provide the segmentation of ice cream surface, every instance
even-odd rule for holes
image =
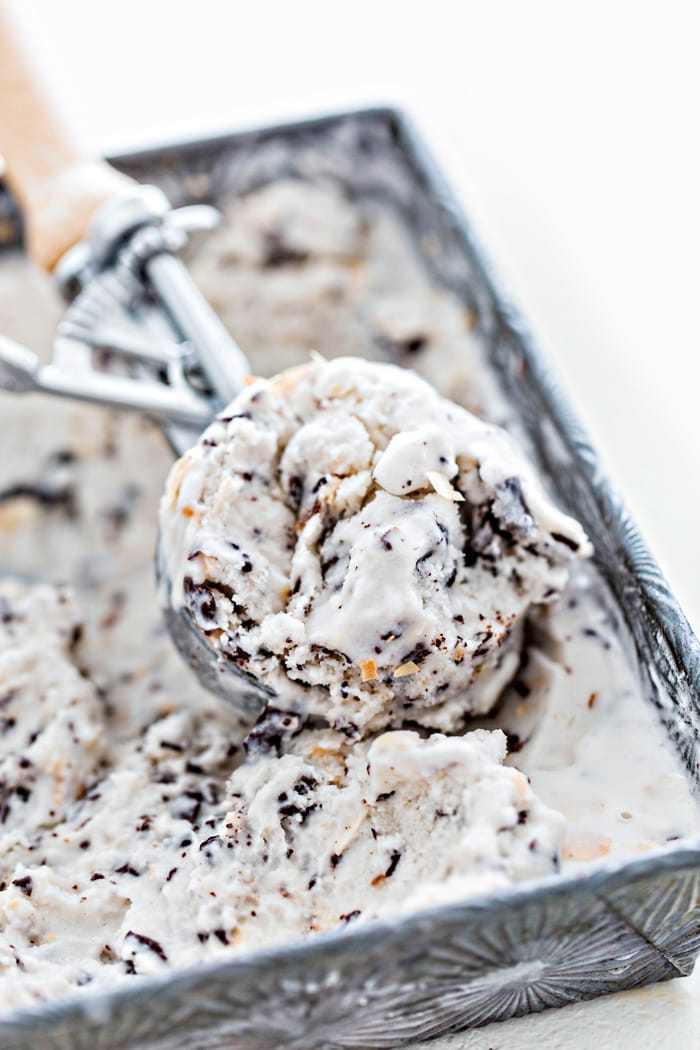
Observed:
[[[700,828],[688,781],[638,683],[624,631],[593,565],[547,537],[554,524],[514,469],[535,524],[538,549],[565,558],[558,568],[531,552],[484,548],[506,572],[527,560],[526,597],[512,578],[499,581],[505,599],[526,603],[539,591],[535,573],[569,575],[565,589],[525,612],[520,665],[493,710],[464,736],[417,727],[413,715],[397,733],[363,728],[364,740],[319,723],[318,715],[268,709],[248,740],[231,707],[205,691],[176,654],[159,616],[153,573],[158,501],[173,459],[161,432],[144,419],[41,398],[21,399],[0,393],[0,568],[21,580],[0,582],[0,1013],[74,994],[91,1010],[90,990],[132,985],[151,973],[346,927],[493,890],[561,868],[565,874],[675,846]],[[446,396],[491,423],[510,420],[470,313],[459,297],[434,284],[395,210],[376,200],[350,200],[335,186],[296,181],[265,186],[226,205],[225,221],[191,265],[196,279],[262,375],[308,363],[310,350],[408,365]],[[0,256],[0,331],[38,349],[48,346],[61,311],[48,286],[17,252]],[[472,529],[472,497],[454,501],[458,473],[407,496],[390,491],[402,473],[389,471],[370,491],[397,501],[403,521],[409,503],[426,503],[460,538]],[[452,545],[440,542],[419,595],[431,595]],[[491,497],[500,475],[480,480],[468,471],[469,482]],[[316,440],[296,452],[301,463],[326,453]],[[283,492],[278,513],[296,524],[298,512]],[[235,578],[241,585],[254,584],[253,569]],[[512,517],[519,500],[492,512]],[[57,586],[35,586],[27,580],[47,579]],[[298,508],[314,506],[302,490]],[[240,485],[254,496],[260,481]],[[490,602],[497,581],[488,573]]]
[[[444,398],[414,373],[391,365],[341,358],[314,362],[247,387],[173,467],[161,508],[162,553],[171,587],[166,599],[183,606],[221,659],[235,662],[278,694],[280,706],[318,715],[351,736],[410,721],[452,731],[469,715],[487,713],[518,670],[524,618],[532,606],[551,600],[565,586],[571,561],[591,550],[581,526],[553,506],[512,437]]]
[[[102,710],[94,689],[81,674],[71,656],[82,635],[82,622],[73,598],[67,591],[45,586],[28,590],[20,583],[5,582],[0,591],[0,827],[4,833],[25,826],[53,827],[64,819],[72,803],[98,775],[104,748],[101,740]]]
[[[117,750],[104,747],[107,717],[94,682],[79,671],[80,623],[69,594],[46,587],[22,587],[0,586],[0,607],[5,628],[0,637],[0,667],[5,693],[0,751],[0,977],[6,1000],[22,1003],[88,983],[99,985],[237,949],[250,949],[348,924],[500,889],[522,879],[557,871],[565,822],[535,797],[524,774],[505,765],[506,738],[499,729],[451,737],[396,730],[353,745],[343,733],[304,728],[302,719],[269,709],[242,746],[231,726],[187,710],[161,714]],[[23,645],[31,621],[32,643]]]

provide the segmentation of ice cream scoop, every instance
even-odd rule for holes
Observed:
[[[19,394],[50,393],[144,412],[158,418],[174,450],[181,452],[190,445],[207,420],[239,390],[250,366],[175,254],[186,242],[189,228],[211,224],[211,208],[174,210],[158,188],[138,186],[103,162],[87,156],[68,135],[38,81],[0,0],[0,149],[4,163],[3,174],[23,212],[28,252],[40,267],[56,276],[61,291],[71,303],[53,341],[51,364],[45,366],[30,350],[0,338],[0,386]],[[116,369],[102,367],[105,359],[116,362]]]
[[[468,716],[488,713],[518,668],[527,611],[556,597],[567,583],[569,563],[591,551],[582,527],[551,504],[522,451],[508,434],[441,397],[430,385],[409,370],[354,358],[318,359],[268,380],[256,380],[233,400],[171,471],[161,509],[160,562],[164,605],[176,643],[217,691],[236,696],[252,688],[251,704],[262,694],[276,695],[279,707],[316,717],[353,737],[411,721],[433,729],[453,732]]]
[[[191,230],[212,227],[215,211],[203,205],[173,211],[165,195],[155,186],[141,186],[80,148],[67,132],[41,86],[0,0],[0,150],[4,164],[3,175],[22,209],[28,253],[40,267],[56,276],[61,291],[71,304],[53,339],[51,365],[45,366],[29,351],[0,338],[0,386],[21,393],[40,391],[143,411],[161,420],[173,447],[183,451],[217,408],[236,393],[250,369],[245,358],[176,257]],[[116,370],[101,367],[104,358],[118,361]]]

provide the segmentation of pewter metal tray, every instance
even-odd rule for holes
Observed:
[[[298,943],[137,981],[133,987],[80,996],[17,1013],[0,1022],[0,1046],[5,1050],[138,1048],[220,1050],[383,1048],[690,973],[700,948],[700,845],[598,868],[588,876],[558,875],[504,892]],[[161,184],[175,204],[192,199],[220,200],[282,176],[334,178],[352,194],[388,197],[404,214],[435,276],[465,299],[474,310],[483,340],[543,470],[562,504],[582,520],[595,545],[597,565],[610,588],[633,640],[646,699],[654,705],[695,786],[700,778],[700,646],[601,466],[597,455],[564,400],[516,310],[497,284],[466,219],[407,119],[393,110],[367,110],[119,157],[115,163],[137,179]],[[21,228],[11,200],[0,191],[0,246],[18,244]]]

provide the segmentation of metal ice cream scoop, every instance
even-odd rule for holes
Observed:
[[[176,453],[187,449],[220,408],[237,393],[249,368],[248,362],[190,278],[185,266],[173,253],[185,246],[190,230],[213,227],[218,217],[213,207],[195,206],[172,211],[165,196],[155,187],[134,186],[101,206],[91,221],[87,235],[58,261],[54,272],[60,289],[70,304],[54,336],[50,364],[43,364],[35,353],[0,336],[0,387],[20,393],[41,392],[142,412],[160,421]]]
[[[216,210],[202,205],[174,210],[159,188],[135,184],[102,161],[87,159],[70,141],[39,88],[31,67],[13,36],[0,0],[0,151],[5,163],[5,176],[24,213],[27,248],[34,261],[54,276],[69,305],[55,334],[50,363],[44,365],[35,353],[0,336],[0,387],[18,393],[43,392],[142,412],[158,419],[175,453],[184,452],[219,410],[237,394],[250,370],[247,360],[189,276],[187,269],[175,253],[184,247],[191,230],[213,227],[217,220]],[[166,608],[166,620],[174,642],[206,687],[222,695],[247,717],[256,715],[270,691],[232,663],[223,664],[194,627],[186,611]]]

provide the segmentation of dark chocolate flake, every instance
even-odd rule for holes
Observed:
[[[230,422],[236,419],[243,419],[252,420],[252,414],[248,410],[240,413],[236,413],[231,415],[218,415],[216,418],[219,422],[226,423]]]
[[[428,340],[425,335],[419,333],[402,339],[395,339],[383,334],[375,337],[375,341],[377,345],[385,354],[391,358],[399,358],[409,356],[413,356],[425,349],[428,344]]]
[[[419,643],[414,649],[403,655],[400,662],[403,664],[411,662],[419,664],[427,658],[430,654],[430,649],[426,647],[423,643]]]
[[[318,804],[314,803],[306,806],[297,805],[293,803],[289,803],[280,807],[279,811],[282,817],[299,817],[299,823],[304,825],[314,811],[320,808]]]
[[[295,475],[289,478],[288,487],[288,491],[289,501],[292,509],[297,512],[301,504],[303,496],[303,482],[301,478]]]
[[[165,740],[160,740],[160,746],[165,749],[172,750],[179,753],[183,752],[185,749],[183,745],[179,743],[173,741]]]
[[[18,483],[7,487],[0,491],[0,503],[22,498],[32,500],[45,510],[59,510],[71,518],[77,517],[78,513],[77,493],[73,483],[45,481],[33,483]]]
[[[200,791],[194,790],[189,790],[184,792],[184,796],[189,799],[194,803],[189,810],[186,810],[179,814],[181,818],[194,825],[200,815],[202,803],[204,802],[204,796]]]
[[[31,876],[28,875],[12,880],[12,884],[20,889],[22,893],[28,897],[31,897],[32,893],[33,885]]]
[[[126,863],[115,869],[115,873],[120,874],[127,874],[133,877],[140,877],[140,872],[127,863]]]
[[[263,258],[263,266],[267,268],[274,268],[291,265],[298,265],[307,261],[309,257],[307,252],[295,247],[287,241],[279,231],[269,230],[264,233]]]
[[[391,856],[389,865],[385,873],[385,877],[388,878],[392,876],[396,870],[401,859],[402,854],[398,851],[394,851]]]
[[[551,536],[554,541],[563,545],[570,549],[571,551],[576,552],[579,550],[579,544],[569,537],[557,532],[552,532]]]
[[[262,713],[257,722],[244,741],[244,747],[246,754],[250,757],[256,757],[273,754],[280,756],[283,744],[297,735],[303,727],[303,720],[299,715],[284,711],[268,705]]]
[[[521,739],[520,735],[514,732],[506,731],[507,743],[507,749],[510,754],[519,752],[523,747],[525,742]]]
[[[158,941],[146,935],[138,933],[130,929],[126,934],[126,938],[132,937],[140,943],[151,950],[155,954],[164,961],[167,962],[167,955]]]
[[[212,835],[201,843],[199,847],[200,852],[206,850],[208,846],[212,845],[214,843],[222,844],[222,841],[219,835]]]
[[[217,607],[216,600],[211,587],[205,584],[195,584],[191,577],[187,576],[184,580],[183,586],[190,611],[195,622],[202,630],[209,630],[216,626],[217,620]]]
[[[329,558],[321,563],[321,572],[322,578],[325,582],[325,580],[329,571],[338,563],[339,559],[339,555],[334,555]]]

